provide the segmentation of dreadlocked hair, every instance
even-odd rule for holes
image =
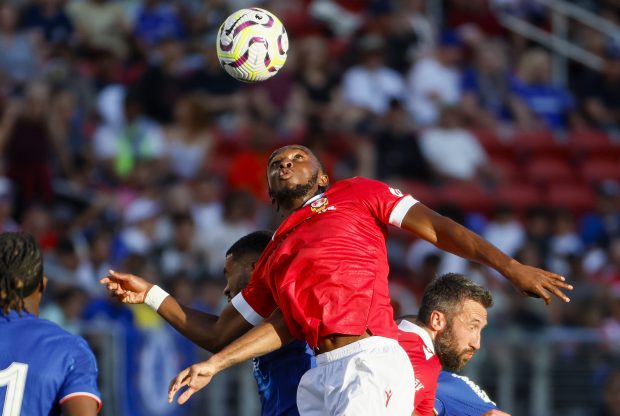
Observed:
[[[29,234],[9,232],[0,234],[0,306],[4,315],[8,314],[11,309],[21,313],[24,309],[24,299],[36,291],[42,283],[43,275],[42,255],[33,237]]]

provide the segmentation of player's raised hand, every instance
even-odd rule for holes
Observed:
[[[541,269],[521,264],[515,262],[510,268],[506,276],[510,281],[514,284],[525,294],[529,296],[542,298],[547,305],[551,303],[551,295],[554,295],[565,302],[569,302],[571,300],[564,294],[563,290],[573,290],[572,285],[566,283],[564,277]]]
[[[130,274],[116,272],[112,270],[109,270],[108,275],[100,280],[100,283],[106,285],[107,290],[113,295],[117,297],[121,302],[129,304],[138,304],[143,303],[149,290],[154,286],[153,284],[140,277]]]
[[[172,403],[175,395],[183,386],[187,386],[187,389],[177,398],[177,403],[182,405],[195,393],[205,387],[216,373],[209,360],[195,364],[183,370],[170,382],[168,394],[168,402]]]

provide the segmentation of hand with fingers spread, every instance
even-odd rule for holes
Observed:
[[[564,277],[547,271],[515,262],[510,267],[506,274],[510,281],[523,293],[529,296],[534,297],[542,298],[546,304],[551,304],[551,295],[554,295],[566,302],[571,301],[563,292],[563,290],[573,290],[572,285],[566,283]]]
[[[208,385],[213,377],[218,372],[212,362],[214,360],[210,359],[209,360],[195,364],[183,370],[170,382],[168,394],[168,402],[172,403],[175,395],[182,387],[187,386],[187,389],[177,398],[177,403],[181,405],[185,403],[192,395],[203,388]]]
[[[128,304],[137,304],[144,303],[147,293],[155,285],[139,277],[131,274],[121,273],[110,270],[108,276],[100,280],[100,283],[106,285],[107,290],[113,295],[117,297],[122,302]]]

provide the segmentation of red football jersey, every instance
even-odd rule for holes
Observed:
[[[414,406],[416,415],[423,416],[433,416],[438,377],[442,367],[438,358],[435,354],[431,337],[424,329],[404,319],[398,326],[398,340],[400,345],[407,353],[411,361],[414,370],[415,378],[415,397]]]
[[[319,337],[335,334],[361,335],[368,329],[372,334],[397,339],[397,333],[388,291],[388,266],[386,246],[387,224],[400,225],[404,216],[416,200],[383,183],[363,178],[357,177],[335,183],[323,194],[313,198],[292,214],[281,224],[257,263],[249,285],[233,300],[233,304],[248,321],[255,324],[271,314],[276,307],[280,306],[292,336],[305,340],[311,347],[316,348]]]

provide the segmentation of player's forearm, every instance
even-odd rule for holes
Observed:
[[[443,250],[448,251],[459,256],[491,267],[505,275],[508,273],[510,265],[515,263],[516,261],[482,238],[464,227],[445,217],[443,217],[437,227],[437,246]]]
[[[196,310],[180,304],[171,296],[168,296],[163,302],[158,309],[158,313],[172,325],[176,330],[196,344],[208,351],[215,353],[251,329],[252,325],[230,304],[225,307],[220,316],[213,315]]]
[[[284,345],[289,343],[293,338],[288,330],[280,312],[277,310],[271,317],[261,324],[255,327],[210,358],[217,372],[221,371],[235,365],[253,358],[259,357],[280,348]]]
[[[217,349],[217,335],[215,328],[218,316],[205,313],[198,311],[180,304],[172,296],[168,296],[159,307],[158,312],[166,321],[184,336],[196,344],[209,351],[213,351]]]

